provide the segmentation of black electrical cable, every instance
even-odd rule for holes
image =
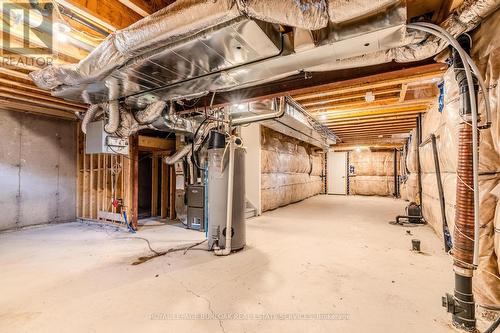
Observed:
[[[192,150],[191,159],[194,164],[198,170],[201,170],[201,168],[198,163],[196,157],[195,159],[195,154],[194,147],[199,131],[204,124],[211,118],[207,117],[200,123],[200,124],[196,130],[193,139]]]
[[[500,325],[500,315],[495,321],[488,329],[483,332],[485,333],[493,333]]]

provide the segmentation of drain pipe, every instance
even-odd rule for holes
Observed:
[[[398,173],[397,162],[398,150],[396,147],[394,150],[394,196],[395,198],[399,198],[400,197],[399,192],[399,188]]]
[[[226,256],[231,253],[232,245],[232,226],[233,204],[233,196],[234,174],[235,136],[230,136],[228,146],[229,152],[228,179],[227,201],[226,218],[226,226],[225,245],[225,249],[215,248],[214,251],[215,255],[220,256]]]
[[[418,203],[421,208],[421,211],[423,211],[422,206],[423,208],[423,202],[422,185],[421,164],[420,153],[420,149],[419,149],[422,142],[422,115],[423,114],[419,113],[417,118],[416,139],[416,151],[417,167],[418,189],[418,197],[419,201]]]
[[[456,207],[456,215],[453,252],[455,279],[455,288],[454,295],[447,294],[443,299],[443,304],[452,315],[452,319],[455,326],[472,332],[476,328],[475,309],[475,303],[472,288],[472,279],[475,263],[474,259],[477,246],[477,233],[475,220],[478,207],[475,206],[475,199],[477,188],[477,180],[475,170],[477,166],[477,156],[475,155],[478,142],[478,131],[476,126],[471,126],[470,122],[475,118],[474,125],[477,125],[477,114],[474,106],[477,86],[477,80],[470,81],[462,69],[468,65],[464,63],[460,54],[454,50],[453,55],[453,65],[455,69],[455,75],[459,86],[460,98],[460,114],[463,120],[459,127],[458,159],[457,172]],[[469,54],[471,46],[471,39],[463,35],[458,38],[461,47]],[[476,130],[476,135],[472,134]]]

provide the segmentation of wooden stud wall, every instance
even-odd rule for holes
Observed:
[[[132,216],[132,202],[133,164],[128,156],[120,156],[108,154],[85,154],[85,138],[84,134],[80,132],[78,139],[78,147],[77,166],[78,170],[77,189],[77,218],[98,219],[98,211],[104,211],[116,213],[116,209],[112,204],[112,180],[113,166],[121,166],[121,170],[116,178],[116,193],[115,197],[122,200],[123,206],[130,216]],[[131,145],[130,150],[135,149]]]
[[[175,141],[141,136],[134,136],[129,139],[130,156],[122,156],[107,154],[85,154],[85,136],[79,129],[77,124],[77,171],[78,175],[77,182],[77,217],[88,219],[98,219],[98,211],[104,211],[114,213],[120,213],[112,204],[112,173],[113,165],[122,165],[122,170],[117,178],[116,191],[116,198],[121,199],[130,223],[137,228],[137,218],[138,184],[133,180],[138,178],[138,167],[139,151],[147,151],[152,153],[152,200],[151,204],[152,216],[156,216],[159,210],[161,218],[175,219],[175,171],[173,166],[169,166],[161,162],[162,157],[170,155],[175,149]],[[161,183],[158,187],[158,177],[161,171]],[[160,200],[157,199],[160,194]]]

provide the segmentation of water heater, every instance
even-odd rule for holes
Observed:
[[[225,149],[226,145],[225,134],[214,131],[210,134],[208,146],[208,245],[211,250],[216,244],[221,248],[225,248],[226,222],[229,172],[228,161],[229,149]],[[237,250],[242,249],[245,245],[246,241],[245,212],[245,150],[241,146],[235,147],[234,158],[234,173],[233,196],[232,219],[232,233],[231,250]]]

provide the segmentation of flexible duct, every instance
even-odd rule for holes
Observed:
[[[87,132],[87,128],[88,124],[94,120],[95,116],[100,108],[101,108],[101,105],[99,104],[94,104],[89,107],[83,118],[81,126],[82,131],[85,135]]]
[[[149,105],[144,109],[136,112],[134,113],[135,118],[139,124],[149,124],[153,122],[159,117],[160,117],[167,104],[165,101],[160,100]]]
[[[120,117],[119,102],[116,100],[108,102],[107,104],[108,114],[108,120],[104,128],[104,129],[107,133],[112,134],[116,132],[120,124]]]
[[[117,131],[120,123],[120,111],[118,98],[119,96],[119,86],[117,81],[114,77],[106,82],[106,86],[108,87],[109,101],[107,105],[108,115],[108,120],[104,128],[106,132],[111,134]]]
[[[188,155],[192,148],[192,144],[189,144],[183,147],[183,148],[172,155],[164,158],[164,162],[169,165],[173,165],[174,164],[183,158]]]
[[[164,107],[162,108],[162,112],[160,112],[160,116],[155,119],[148,127],[156,130],[172,132],[190,136],[194,133],[193,125],[191,121],[188,120],[177,115],[173,106],[168,109],[168,112],[164,112]],[[153,111],[157,112],[160,106],[156,106]]]

